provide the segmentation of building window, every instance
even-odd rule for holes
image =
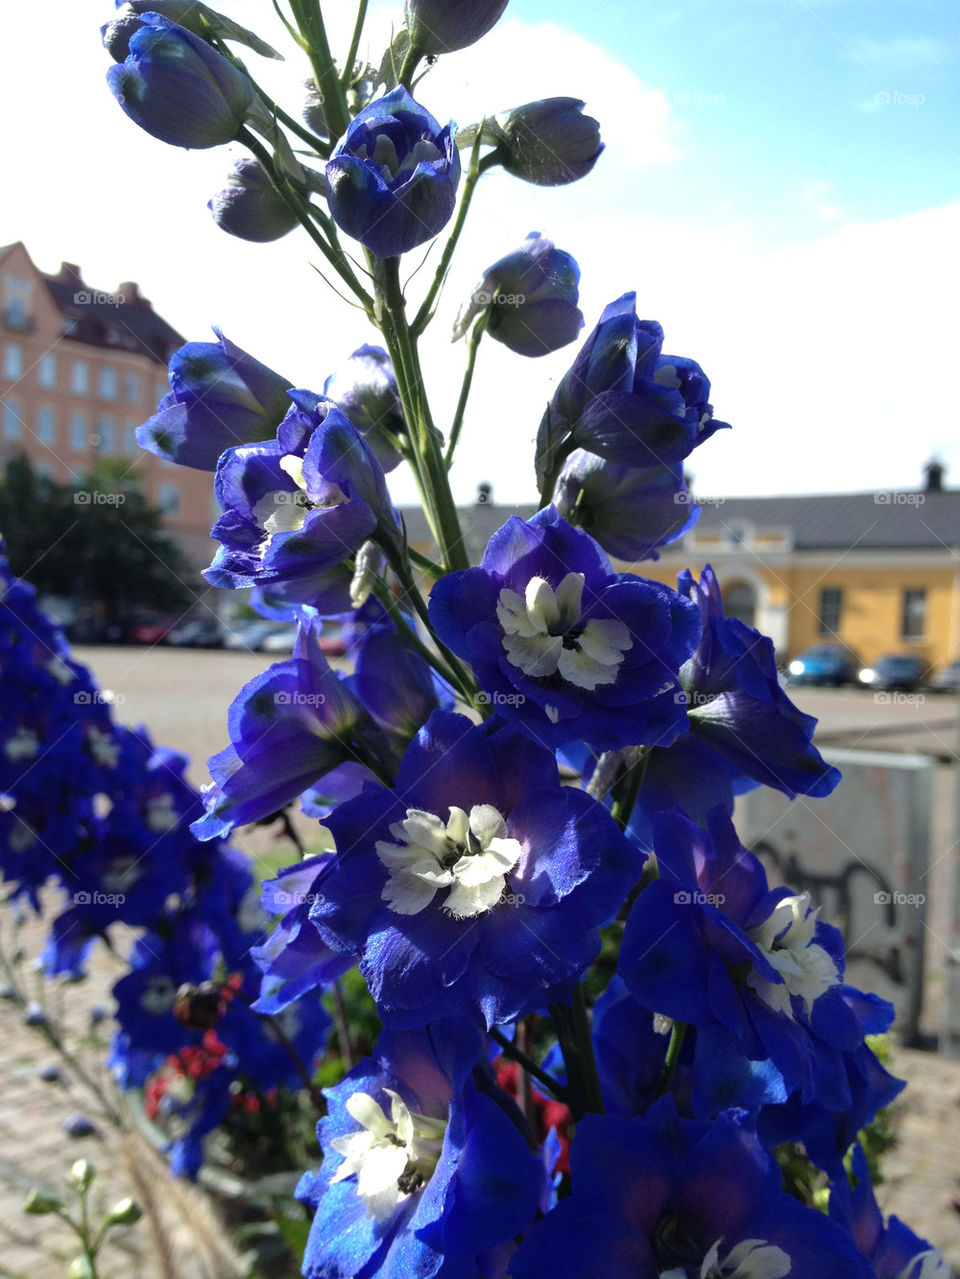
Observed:
[[[901,638],[906,639],[915,639],[922,638],[925,633],[926,609],[926,590],[922,588],[907,588],[903,591],[901,625]]]
[[[3,369],[5,378],[16,379],[21,377],[23,372],[23,350],[18,344],[8,343],[5,348]]]
[[[139,374],[135,371],[127,371],[125,375],[125,382],[126,402],[130,404],[139,404],[141,391]]]
[[[89,366],[86,361],[78,360],[74,362],[72,370],[71,388],[76,394],[89,394]]]
[[[3,435],[8,440],[19,440],[21,436],[21,427],[22,405],[18,400],[8,400],[4,403],[3,412]]]
[[[837,635],[840,629],[843,599],[843,593],[842,588],[832,587],[821,588],[820,596],[819,617],[819,635]]]
[[[53,353],[47,352],[40,358],[38,369],[38,381],[41,386],[48,388],[56,387],[57,375],[57,368],[56,357]]]
[[[101,454],[112,454],[115,450],[115,425],[113,420],[109,418],[100,418],[97,422],[96,435],[93,442]]]
[[[43,444],[51,446],[56,443],[56,417],[55,412],[49,405],[38,408],[37,415],[37,438]]]
[[[4,321],[10,328],[27,329],[31,327],[31,315],[32,281],[6,274],[3,279],[4,287]]]
[[[173,516],[180,513],[180,490],[178,484],[164,483],[158,487],[158,500],[161,511],[168,516]]]
[[[114,401],[118,395],[118,377],[116,369],[110,366],[104,366],[99,369],[98,386],[99,398]]]
[[[87,415],[81,412],[76,412],[71,415],[70,422],[70,443],[72,448],[77,451],[86,451],[90,446],[89,429]]]
[[[745,625],[752,627],[756,625],[756,610],[757,604],[756,593],[750,584],[743,582],[732,582],[723,592],[723,605],[726,616],[738,619]]]

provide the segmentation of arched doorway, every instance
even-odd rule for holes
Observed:
[[[756,591],[752,585],[742,580],[733,580],[727,584],[722,593],[725,616],[732,617],[751,627],[756,627],[757,603]]]

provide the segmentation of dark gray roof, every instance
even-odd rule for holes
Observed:
[[[127,349],[147,356],[161,364],[166,364],[174,351],[184,344],[184,338],[143,300],[119,299],[120,295],[105,294],[77,281],[65,282],[53,276],[43,275],[44,280],[66,322],[65,337],[92,345]]]
[[[792,546],[798,550],[951,548],[960,546],[960,489],[933,491],[903,489],[861,493],[729,498],[722,500],[704,500],[697,532],[727,531],[739,524],[750,524],[755,532],[789,530]]]
[[[478,562],[484,548],[492,535],[514,514],[526,520],[532,517],[537,509],[535,505],[511,506],[477,502],[471,505],[458,508],[460,523],[472,562]],[[404,520],[409,541],[416,546],[433,545],[433,539],[423,510],[418,507],[401,507],[400,512]]]

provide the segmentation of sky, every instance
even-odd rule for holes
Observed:
[[[640,314],[665,326],[665,352],[696,358],[711,379],[715,413],[734,428],[715,435],[688,460],[697,493],[710,496],[914,488],[932,455],[947,463],[947,484],[960,485],[960,431],[946,385],[957,360],[960,215],[960,5],[947,0],[622,0],[590,6],[571,0],[510,0],[504,19],[480,45],[440,59],[417,93],[438,118],[466,125],[483,115],[547,95],[577,96],[600,122],[606,149],[589,177],[565,188],[537,188],[495,171],[481,182],[437,318],[425,341],[425,368],[437,425],[451,420],[466,351],[449,340],[455,312],[490,265],[538,229],[578,259],[586,327],[578,342],[540,360],[523,359],[487,338],[480,347],[477,382],[452,478],[456,499],[470,502],[480,482],[491,482],[497,503],[534,500],[532,444],[544,406],[607,302],[634,289]],[[376,339],[364,316],[333,297],[317,270],[320,256],[299,230],[272,245],[250,245],[221,233],[205,207],[240,148],[186,152],[150,138],[125,117],[107,89],[99,27],[112,13],[109,0],[58,0],[52,5],[6,5],[0,57],[0,98],[6,177],[0,208],[0,244],[23,239],[40,270],[55,271],[63,259],[81,264],[88,284],[108,292],[134,278],[162,315],[190,340],[206,340],[212,325],[294,382],[315,390],[356,346]],[[222,0],[221,11],[255,29],[288,55],[283,64],[248,55],[250,71],[295,115],[308,66],[286,38],[267,0]],[[376,62],[401,17],[399,8],[371,0],[363,50]],[[346,51],[353,6],[327,3],[332,47]],[[413,484],[399,474],[390,484],[396,502],[413,501]],[[413,300],[429,279],[436,251],[407,289]]]

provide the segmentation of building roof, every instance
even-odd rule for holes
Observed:
[[[840,494],[792,495],[773,497],[751,497],[705,500],[695,533],[730,532],[747,524],[753,532],[787,530],[793,550],[836,550],[841,549],[882,550],[960,547],[960,490],[915,490],[903,489]]]

